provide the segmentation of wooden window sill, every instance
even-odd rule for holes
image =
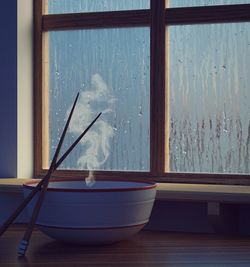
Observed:
[[[22,187],[23,183],[25,183],[29,181],[32,181],[32,179],[27,179],[21,178],[15,179],[17,178],[0,178],[0,192],[11,192],[15,193],[22,192]]]
[[[250,186],[226,185],[215,185],[193,184],[168,183],[162,183],[158,184],[157,191],[157,200],[193,201],[215,202],[232,203],[250,203]]]
[[[228,203],[250,203],[250,186],[223,185],[186,184],[174,183],[157,183],[157,192],[156,199],[159,200],[189,201],[219,202]],[[32,181],[32,179],[28,179],[18,178],[19,179],[11,178],[4,179],[0,179],[0,192],[22,192],[22,184],[29,181]]]

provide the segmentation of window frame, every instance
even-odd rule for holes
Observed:
[[[167,131],[168,119],[168,98],[168,72],[166,46],[167,41],[166,26],[170,25],[207,24],[217,23],[250,22],[250,4],[225,5],[171,8],[166,8],[165,4],[165,0],[151,0],[150,9],[146,10],[113,11],[103,12],[82,13],[66,14],[44,14],[45,0],[34,0],[34,145],[34,169],[35,177],[41,177],[45,175],[47,171],[43,166],[43,160],[47,152],[43,148],[44,141],[48,136],[44,126],[47,123],[45,118],[47,113],[46,109],[47,97],[45,88],[47,83],[43,77],[46,70],[43,65],[43,61],[46,54],[43,43],[47,39],[43,37],[49,30],[102,28],[135,27],[146,26],[150,27],[150,171],[146,172],[136,171],[132,172],[122,171],[99,171],[95,172],[97,179],[118,179],[117,177],[133,179],[143,178],[154,181],[159,182],[196,183],[215,184],[231,184],[250,185],[250,174],[231,174],[167,172],[165,165],[168,155]],[[53,173],[53,177],[68,177],[77,178],[86,176],[88,172],[75,170],[57,170]]]

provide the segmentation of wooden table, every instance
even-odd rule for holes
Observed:
[[[49,238],[37,230],[33,232],[29,247],[25,258],[18,258],[16,251],[20,240],[24,231],[24,226],[12,226],[0,239],[0,267],[12,267],[16,266],[27,267],[31,266],[52,267],[60,266],[61,267],[92,266],[122,267],[126,266],[130,267],[143,266],[147,267],[168,266],[174,267],[185,266],[195,267],[210,266],[231,266],[235,267],[244,266],[250,266],[250,238],[244,237],[222,236],[199,234],[190,234],[159,232],[143,231],[128,240],[116,244],[103,246],[76,246],[60,243]]]

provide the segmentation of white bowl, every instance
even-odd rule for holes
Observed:
[[[126,239],[137,232],[142,229],[149,219],[155,198],[156,190],[156,183],[137,181],[96,181],[92,187],[88,187],[84,180],[52,180],[49,184],[37,221],[38,228],[50,237],[66,242],[86,244],[98,244],[111,243]],[[27,196],[40,180],[24,184],[24,195]],[[28,206],[28,210],[31,215],[37,199],[37,195]]]

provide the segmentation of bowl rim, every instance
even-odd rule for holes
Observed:
[[[120,180],[103,179],[99,179],[101,180],[96,179],[96,182],[127,182],[131,183],[135,182],[136,183],[141,183],[145,185],[136,187],[114,188],[102,188],[104,189],[98,188],[87,188],[83,189],[73,188],[47,188],[47,191],[62,192],[122,192],[135,191],[139,191],[148,190],[156,188],[157,184],[152,181],[138,180],[118,179]],[[84,181],[84,179],[80,178],[72,178],[74,179],[68,178],[63,178],[61,179],[52,179],[48,182],[69,182],[80,181]],[[32,189],[42,180],[40,179],[34,179],[34,181],[29,181],[23,184],[23,187],[28,189]]]

